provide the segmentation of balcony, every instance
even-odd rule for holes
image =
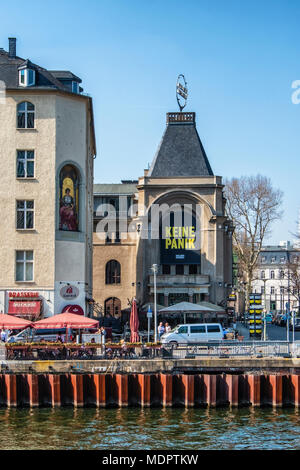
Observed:
[[[186,287],[205,286],[209,286],[209,275],[193,274],[184,275],[164,274],[156,274],[156,283],[157,287]],[[153,274],[149,276],[149,286],[154,286],[154,276]]]

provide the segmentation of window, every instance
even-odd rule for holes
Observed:
[[[186,326],[181,326],[180,328],[179,326],[178,333],[181,334],[187,334],[188,332],[188,327]]]
[[[35,71],[32,69],[25,68],[21,70],[19,70],[19,85],[24,87],[29,86],[35,85]]]
[[[274,294],[275,293],[275,289],[273,285],[270,289],[271,294]]]
[[[261,279],[264,279],[265,277],[265,271],[261,271]]]
[[[281,263],[285,263],[286,259],[285,261],[285,257],[281,257],[280,260]]]
[[[34,225],[34,201],[21,200],[17,201],[17,214],[16,221],[17,229],[32,229]]]
[[[273,279],[275,278],[275,273],[272,269],[272,271],[270,271],[270,278]]]
[[[23,102],[18,104],[17,109],[17,128],[34,128],[34,121],[35,109],[33,104],[29,102]]]
[[[162,267],[162,274],[166,274],[169,275],[171,271],[171,269],[170,265],[166,264],[163,264]]]
[[[280,279],[284,279],[284,272],[282,269],[280,272]]]
[[[33,281],[33,251],[16,251],[16,280],[17,282],[28,281]]]
[[[261,294],[264,294],[264,286],[261,286]]]
[[[184,273],[184,265],[182,265],[178,264],[177,266],[176,264],[176,275],[183,275]]]
[[[285,289],[282,285],[280,288],[280,293],[283,294],[284,294],[284,289]]]
[[[190,332],[195,334],[196,333],[205,333],[205,326],[203,325],[198,325],[196,326],[191,326],[190,328]]]
[[[72,81],[72,91],[73,93],[77,93],[78,95],[79,90],[79,86],[78,82]]]
[[[220,328],[219,325],[207,325],[207,333],[209,333],[220,332]]]
[[[32,150],[18,150],[17,153],[17,178],[33,178],[34,176],[34,151]]]
[[[262,256],[261,258],[261,262],[264,263],[266,262],[266,256]]]
[[[272,256],[274,257],[271,257],[271,263],[275,263],[276,261],[276,256]]]
[[[121,266],[119,262],[115,260],[110,260],[106,265],[106,284],[120,284],[121,280]]]
[[[197,264],[192,264],[190,265],[189,266],[189,274],[197,274]]]

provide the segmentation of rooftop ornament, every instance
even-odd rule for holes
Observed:
[[[180,74],[178,77],[176,87],[176,99],[181,113],[182,111],[186,105],[187,101],[188,94],[187,83],[183,74]]]

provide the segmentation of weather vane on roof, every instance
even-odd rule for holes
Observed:
[[[180,74],[178,77],[176,87],[176,96],[179,108],[181,113],[183,109],[186,106],[188,94],[187,83],[183,74]]]

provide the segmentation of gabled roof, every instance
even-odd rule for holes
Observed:
[[[59,71],[52,72],[38,65],[33,63],[28,59],[24,59],[18,56],[10,57],[8,52],[3,49],[0,49],[0,78],[5,84],[7,89],[22,89],[23,87],[19,86],[19,68],[26,67],[33,68],[36,72],[36,82],[34,86],[30,86],[31,89],[42,88],[52,88],[64,91],[70,91],[63,81],[59,80],[60,76]],[[70,72],[62,72],[65,78],[70,80],[72,79],[81,82],[81,80]]]
[[[167,113],[167,126],[147,176],[150,177],[172,177],[205,176],[213,176],[212,170],[196,128],[195,119],[195,113]]]

